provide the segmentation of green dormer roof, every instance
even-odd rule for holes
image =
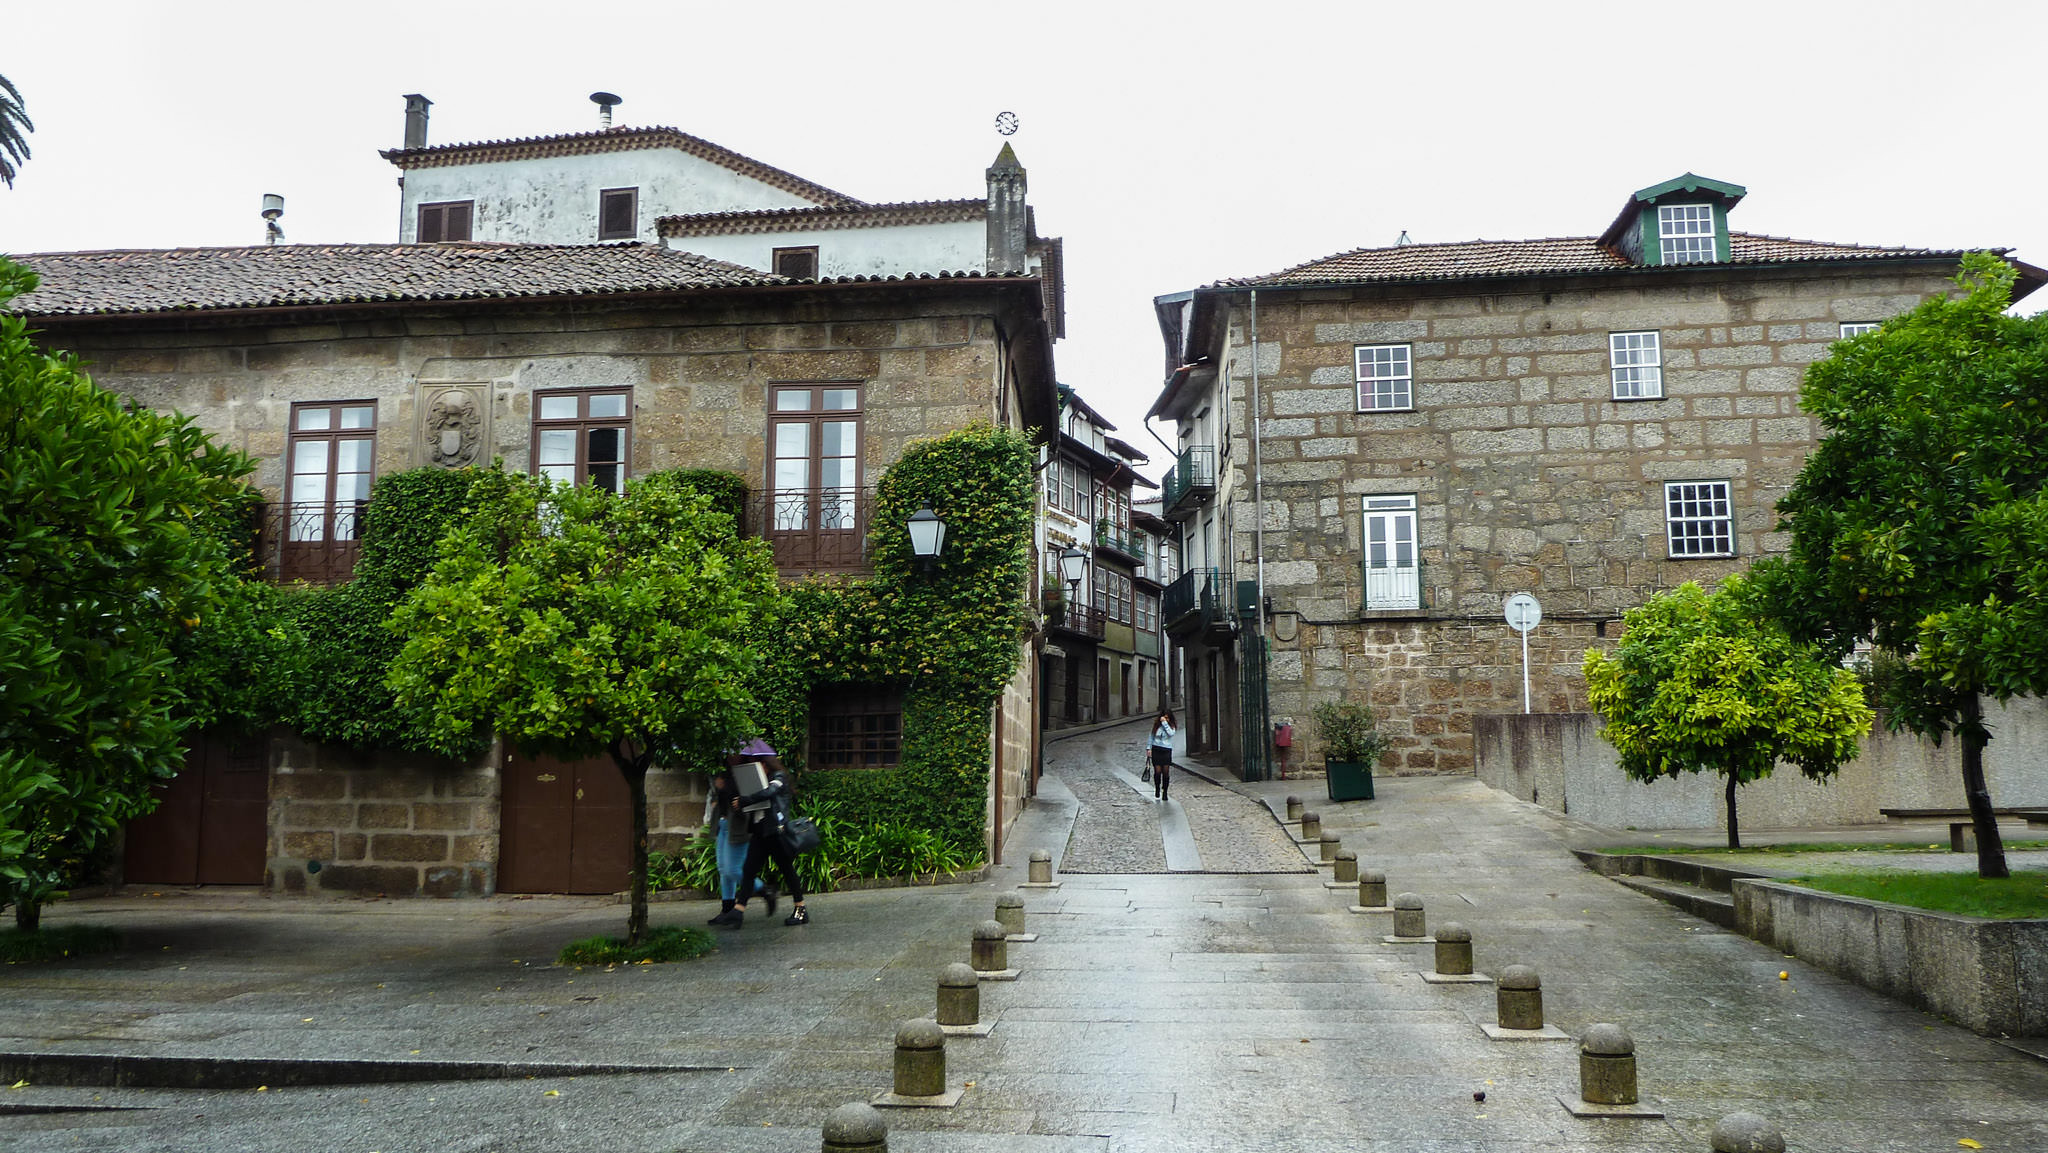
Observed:
[[[1745,187],[1688,173],[1636,191],[1631,195],[1616,218],[1598,239],[1599,246],[1620,252],[1633,263],[1660,264],[1654,227],[1646,234],[1641,225],[1644,212],[1663,202],[1713,205],[1719,260],[1728,259],[1726,213],[1746,196]]]

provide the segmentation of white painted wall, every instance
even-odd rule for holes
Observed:
[[[660,216],[810,206],[812,202],[673,148],[657,148],[405,170],[398,242],[411,244],[416,238],[418,205],[450,201],[474,200],[472,240],[493,242],[578,244],[597,242],[600,191],[613,188],[638,187],[638,240],[658,243],[657,220]]]
[[[772,251],[777,248],[817,246],[820,277],[893,276],[915,273],[983,271],[986,261],[986,227],[981,220],[881,227],[828,229],[736,235],[676,237],[668,241],[671,248],[772,272]]]

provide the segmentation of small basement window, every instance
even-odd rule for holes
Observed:
[[[811,767],[849,769],[894,767],[900,763],[902,731],[902,691],[899,687],[874,685],[829,685],[816,688],[812,703]]]

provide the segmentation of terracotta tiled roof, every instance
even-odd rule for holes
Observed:
[[[856,199],[669,126],[611,128],[597,131],[382,151],[381,156],[402,169],[422,168],[670,147],[722,166],[789,193],[825,205],[861,205]]]
[[[1267,275],[1218,281],[1213,287],[1249,287],[1468,279],[1540,275],[1567,275],[1644,270],[1590,236],[1525,240],[1416,244],[1341,253]],[[1730,232],[1731,265],[1741,265],[1960,257],[1963,250],[1860,246]],[[1698,271],[1702,265],[1681,265],[1672,269]]]
[[[658,222],[660,236],[681,237],[807,231],[830,228],[871,228],[978,220],[986,216],[986,199],[951,200],[862,205],[841,205],[662,216]]]
[[[802,282],[702,256],[644,244],[584,245],[447,244],[399,245],[298,245],[34,254],[12,257],[40,275],[40,288],[13,301],[10,309],[28,317],[155,314],[360,304],[536,298],[785,286],[909,283],[913,281],[1007,279],[969,271],[892,277],[862,276]]]

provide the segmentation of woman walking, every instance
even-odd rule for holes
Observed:
[[[783,920],[786,926],[800,926],[809,921],[803,888],[794,857],[783,835],[790,813],[794,795],[786,772],[772,747],[757,739],[728,759],[729,767],[759,761],[767,776],[766,787],[738,798],[748,829],[748,844],[735,907],[720,916],[731,916],[727,924],[736,929],[741,927],[749,895],[768,861],[772,858],[783,877],[784,889],[793,902],[793,912]],[[774,897],[767,897],[772,915]]]
[[[1169,800],[1170,772],[1172,764],[1172,740],[1175,733],[1173,712],[1169,709],[1161,712],[1151,733],[1149,748],[1156,801]]]
[[[709,924],[720,926],[736,923],[736,917],[731,915],[737,905],[736,896],[743,874],[749,840],[747,822],[740,810],[739,795],[729,769],[721,768],[713,777],[704,820],[705,826],[715,830],[714,850],[720,889],[721,906],[719,914],[710,919]],[[760,893],[766,897],[771,916],[775,907],[775,890],[757,879],[751,893]]]

